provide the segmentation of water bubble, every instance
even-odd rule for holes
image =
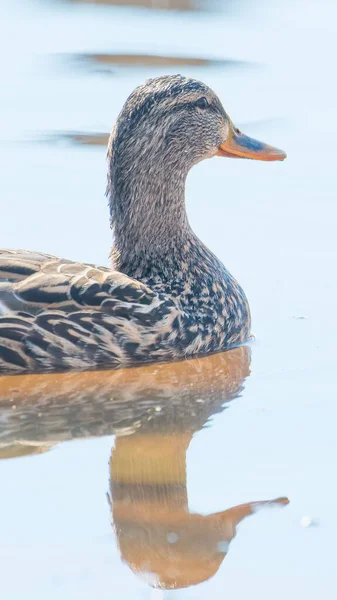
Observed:
[[[300,525],[302,528],[306,528],[317,525],[319,523],[310,516],[302,516],[300,520]]]

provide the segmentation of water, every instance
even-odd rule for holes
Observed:
[[[178,71],[204,80],[217,91],[233,121],[247,133],[286,150],[289,158],[282,165],[217,159],[201,163],[190,173],[187,190],[189,219],[196,232],[226,264],[242,284],[250,301],[256,340],[249,348],[177,365],[160,365],[124,372],[0,378],[0,544],[1,596],[7,600],[22,598],[106,599],[119,596],[141,599],[269,598],[336,598],[335,558],[336,520],[334,471],[336,462],[335,353],[336,344],[335,137],[337,129],[335,71],[337,9],[334,2],[314,0],[198,3],[184,2],[184,11],[169,10],[179,3],[139,3],[138,8],[95,3],[3,0],[0,9],[2,32],[0,167],[1,247],[21,247],[106,265],[111,239],[104,188],[106,168],[104,142],[129,91],[149,76]],[[286,499],[257,509],[251,502],[279,499]]]

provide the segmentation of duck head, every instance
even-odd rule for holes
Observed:
[[[285,160],[286,155],[283,151],[244,135],[233,123],[215,93],[205,83],[178,75],[160,77],[149,80],[134,90],[125,103],[110,141],[110,158],[114,150],[123,150],[134,160],[147,156],[149,162],[179,166],[179,170],[188,169],[201,160],[218,155],[222,156],[246,158],[265,161]]]
[[[145,235],[147,247],[156,241],[161,242],[156,246],[165,247],[165,242],[176,238],[178,234],[188,231],[184,199],[185,178],[192,166],[204,159],[215,156],[245,158],[266,161],[282,160],[287,156],[284,152],[247,136],[235,127],[215,93],[202,82],[179,75],[159,77],[149,80],[134,90],[124,104],[109,140],[108,153],[108,194],[110,198],[111,219],[117,246],[135,243],[140,254],[140,241]]]

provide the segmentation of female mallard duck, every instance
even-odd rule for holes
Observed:
[[[108,148],[108,194],[114,243],[111,253],[111,269],[82,264],[35,252],[6,250],[0,252],[0,372],[15,372],[96,368],[103,367],[118,368],[149,361],[172,360],[220,351],[245,342],[250,335],[250,314],[248,302],[242,289],[222,264],[191,230],[186,213],[184,196],[186,176],[193,165],[204,159],[217,155],[270,161],[284,160],[285,153],[248,137],[235,128],[215,93],[203,83],[178,75],[155,78],[138,87],[126,101],[111,135]]]

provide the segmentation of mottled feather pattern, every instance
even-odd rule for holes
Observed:
[[[53,370],[94,368],[100,366],[116,367],[146,359],[146,346],[156,347],[156,337],[164,333],[176,315],[177,309],[173,301],[156,294],[140,282],[132,280],[123,274],[103,268],[96,268],[91,265],[81,265],[48,256],[37,264],[34,253],[31,254],[32,264],[36,265],[34,273],[14,283],[16,272],[22,271],[21,252],[12,253],[12,272],[8,272],[7,252],[3,250],[0,254],[0,271],[5,263],[7,271],[6,292],[1,294],[3,298],[0,320],[0,371]],[[159,346],[151,355],[160,357],[164,349]]]
[[[197,283],[192,272],[190,280],[178,278],[165,286],[158,276],[146,277],[143,283],[118,272],[107,269],[74,263],[46,255],[45,260],[39,255],[11,251],[12,268],[9,272],[8,251],[1,251],[0,256],[1,283],[7,286],[6,293],[0,294],[3,298],[0,320],[0,372],[15,372],[97,368],[102,367],[115,368],[157,360],[171,360],[218,350],[244,341],[247,334],[229,320],[223,309],[226,287],[213,285],[210,273],[208,285]],[[31,275],[22,276],[23,264],[28,263],[31,256]],[[193,299],[202,299],[202,305],[193,303]],[[226,285],[234,286],[234,280],[230,279]],[[6,280],[4,280],[4,266],[6,264]],[[14,276],[21,272],[20,281]]]

